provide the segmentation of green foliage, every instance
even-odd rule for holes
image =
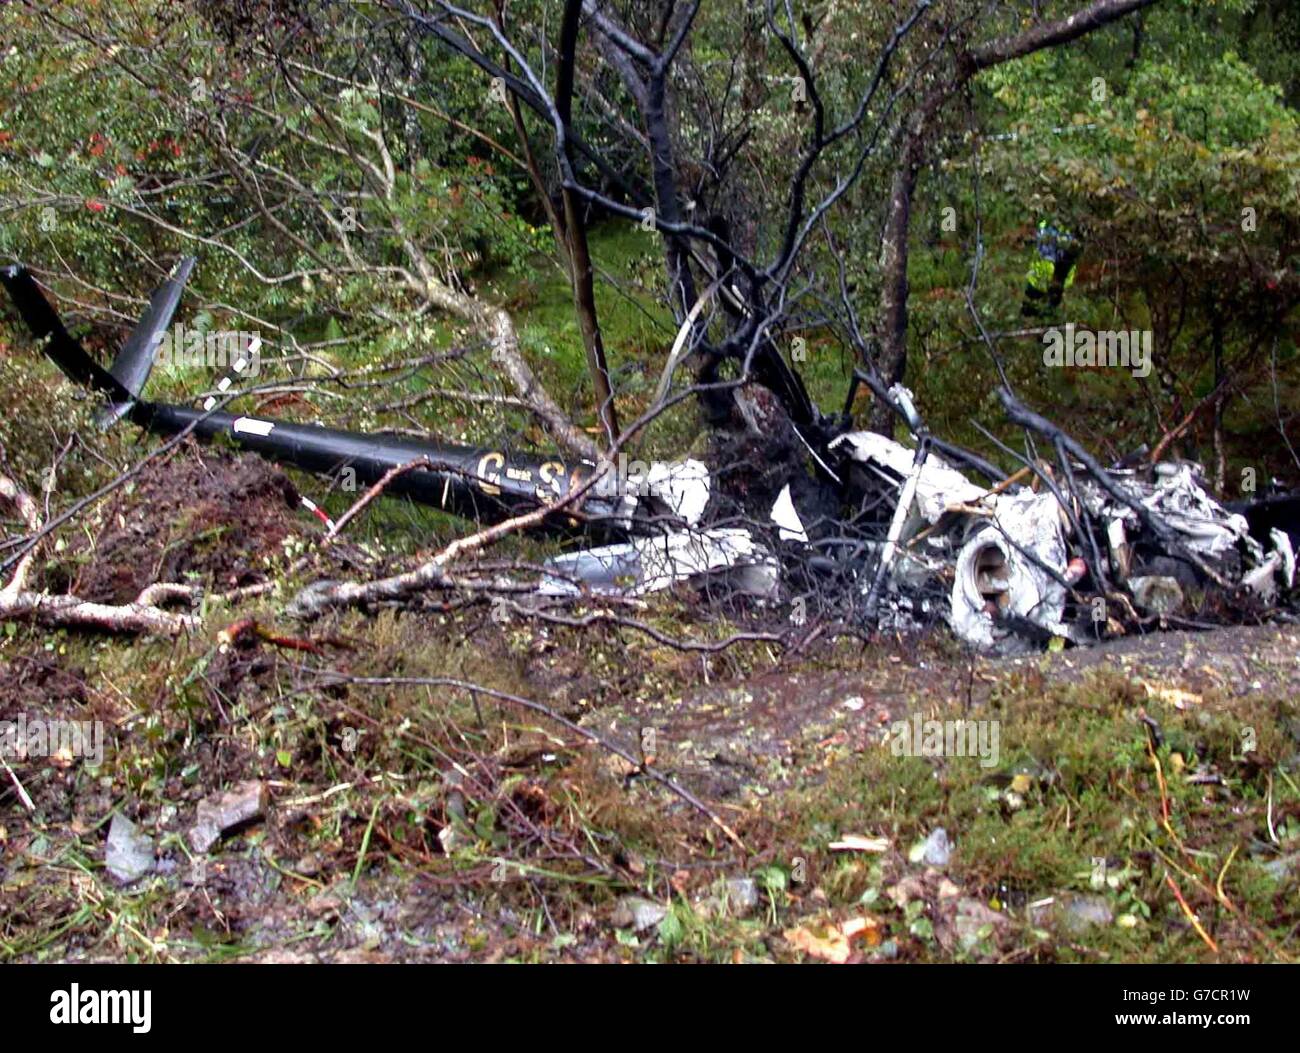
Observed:
[[[1273,402],[1271,362],[1276,355],[1283,420],[1300,409],[1292,393],[1296,338],[1293,309],[1300,298],[1294,248],[1300,229],[1300,122],[1276,86],[1233,48],[1243,38],[1224,24],[1256,8],[1248,4],[1218,5],[1210,13],[1164,5],[1147,13],[1139,47],[1129,50],[1131,26],[1114,27],[1073,47],[1040,52],[989,71],[978,80],[981,121],[991,136],[979,148],[982,227],[987,253],[980,276],[978,301],[985,326],[996,333],[1069,320],[1084,328],[1152,330],[1156,370],[1144,380],[1119,370],[1044,371],[1036,331],[1001,345],[1011,377],[1021,391],[1113,456],[1156,441],[1230,373],[1255,409],[1230,399],[1225,419],[1229,459],[1284,473],[1294,468],[1276,440],[1274,415],[1258,411]],[[912,264],[912,358],[927,365],[912,374],[942,423],[952,407],[964,418],[998,419],[994,405],[966,403],[972,391],[989,389],[997,378],[973,331],[961,290],[970,277],[967,252],[953,252],[951,240],[925,246]],[[1078,278],[1057,315],[1033,324],[1018,317],[1034,224],[1051,219],[1084,238]],[[955,153],[921,189],[919,212],[933,228],[940,205],[953,205],[963,221],[956,235],[967,251],[975,206],[973,152]],[[1172,451],[1208,462],[1211,415],[1206,413]]]
[[[215,328],[257,328],[272,358],[329,343],[316,357],[342,366],[370,364],[428,351],[428,342],[455,336],[406,321],[418,301],[419,279],[398,280],[413,267],[407,244],[417,245],[440,280],[467,285],[491,272],[520,274],[549,237],[531,221],[525,180],[489,132],[505,134],[510,124],[499,113],[481,136],[469,122],[452,122],[445,107],[484,110],[482,86],[465,63],[439,62],[436,82],[402,86],[438,97],[397,114],[409,122],[395,135],[390,83],[355,79],[355,46],[365,22],[338,9],[337,32],[307,55],[287,54],[292,76],[265,59],[258,43],[224,34],[198,6],[108,1],[98,5],[106,47],[18,4],[0,12],[0,34],[14,45],[0,54],[0,81],[7,101],[0,122],[0,255],[25,262],[97,323],[91,343],[111,350],[137,315],[144,295],[179,254],[196,253],[201,261],[190,286]]]

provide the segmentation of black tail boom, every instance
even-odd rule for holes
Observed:
[[[49,356],[71,380],[105,394],[109,401],[99,419],[105,426],[125,417],[155,434],[176,435],[186,431],[207,442],[221,438],[280,463],[336,477],[349,489],[376,483],[394,469],[424,458],[429,465],[394,475],[386,490],[471,519],[493,522],[568,496],[588,479],[595,466],[586,462],[524,456],[497,449],[415,441],[384,434],[370,435],[227,412],[151,402],[141,397],[163,333],[167,330],[195,261],[186,257],[153,296],[147,311],[107,371],[69,333],[27,269],[17,266],[0,269],[0,278],[23,320]],[[629,525],[627,504],[607,489],[584,496],[581,507],[558,512],[547,525],[610,537],[626,536]]]

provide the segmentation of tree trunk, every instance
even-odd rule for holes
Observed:
[[[912,137],[904,147],[902,159],[892,178],[888,216],[882,241],[882,285],[880,302],[879,347],[876,367],[887,386],[897,383],[905,376],[906,362],[908,280],[908,244],[912,198],[916,184],[917,170],[916,160],[920,153],[920,137]],[[868,424],[870,430],[888,435],[893,433],[894,412],[878,400],[872,403]]]
[[[608,444],[612,446],[620,435],[614,404],[612,387],[597,312],[590,254],[582,203],[569,187],[572,176],[572,154],[569,143],[577,40],[583,0],[567,0],[560,34],[556,98],[558,129],[557,156],[564,182],[562,193],[564,210],[563,221],[575,311],[580,325],[597,411]]]

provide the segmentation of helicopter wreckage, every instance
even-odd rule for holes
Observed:
[[[1027,459],[1014,475],[928,433],[906,389],[859,370],[844,413],[811,429],[785,412],[769,390],[766,421],[737,392],[748,448],[712,469],[702,461],[594,463],[494,449],[420,441],[384,433],[365,434],[223,411],[214,397],[191,407],[144,399],[144,387],[195,260],[187,257],[153,295],[148,310],[107,370],[71,336],[29,272],[18,265],[0,269],[0,281],[43,350],[70,378],[108,398],[97,420],[106,427],[123,418],[153,433],[225,440],[276,462],[335,477],[349,468],[357,480],[485,524],[541,509],[539,529],[598,543],[549,558],[536,591],[540,597],[649,593],[685,582],[807,610],[806,598],[833,592],[850,619],[875,629],[906,630],[945,620],[960,638],[979,649],[1011,654],[1065,640],[1079,645],[1157,624],[1199,625],[1283,613],[1295,587],[1300,496],[1277,495],[1226,508],[1207,491],[1197,466],[1188,462],[1105,468],[1069,436],[1003,389],[999,393],[1010,419],[1047,443],[1057,453],[1056,464]],[[860,383],[887,401],[912,434],[912,447],[875,432],[853,430],[847,410]],[[785,442],[785,457],[769,457],[761,445]]]

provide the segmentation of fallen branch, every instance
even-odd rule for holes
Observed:
[[[331,606],[345,606],[400,599],[426,589],[455,587],[458,583],[446,573],[445,567],[463,555],[484,548],[511,534],[539,524],[557,511],[581,501],[611,469],[611,462],[605,458],[583,483],[555,502],[546,503],[470,535],[456,539],[431,558],[413,570],[366,582],[316,583],[301,590],[288,607],[288,612],[296,617],[313,618]]]
[[[197,616],[177,614],[142,604],[108,605],[83,600],[73,595],[54,595],[31,591],[9,592],[0,593],[0,619],[13,620],[28,618],[50,626],[86,626],[120,632],[134,632],[171,636],[198,628],[200,620]]]
[[[35,501],[12,480],[6,476],[0,474],[0,495],[14,505],[30,531],[34,533],[40,529],[40,511]],[[36,550],[34,546],[27,550],[19,561],[13,578],[0,592],[0,596],[19,593],[24,587]]]
[[[33,543],[23,555],[10,582],[0,590],[0,620],[31,619],[50,626],[87,626],[121,632],[135,632],[173,636],[198,627],[199,619],[194,616],[175,614],[160,609],[144,599],[161,594],[147,589],[135,603],[118,606],[90,602],[71,595],[54,595],[27,589],[26,582],[36,547]],[[9,477],[0,473],[0,495],[14,505],[33,533],[39,533],[41,528],[39,509],[34,500]]]
[[[10,779],[16,791],[21,802],[28,811],[35,811],[35,805],[19,779],[7,762],[2,753],[0,753],[0,764]]]
[[[266,629],[254,618],[244,618],[232,623],[218,634],[218,638],[221,643],[236,646],[251,639],[259,639],[281,648],[321,655],[325,654],[324,648],[312,640],[275,634]],[[334,641],[337,646],[339,641]]]
[[[1005,387],[1000,387],[998,394],[1010,421],[1039,433],[1058,444],[1080,463],[1111,498],[1132,510],[1146,527],[1171,551],[1193,565],[1209,579],[1222,588],[1231,589],[1232,585],[1182,542],[1175,531],[1162,519],[1156,515],[1139,500],[1115,482],[1095,458],[1078,442],[1053,423],[1026,407]]]
[[[435,465],[429,458],[422,456],[390,469],[361,496],[340,518],[335,521],[326,534],[322,544],[329,544],[340,534],[344,527],[380,495],[381,495],[394,479],[417,468],[433,469]]]
[[[1167,872],[1165,878],[1177,901],[1184,914],[1197,934],[1215,955],[1220,952],[1216,943],[1206,932],[1184,897],[1178,886]]]
[[[1181,436],[1204,410],[1215,403],[1225,395],[1230,385],[1230,377],[1225,377],[1205,396],[1190,410],[1178,424],[1165,433],[1147,459],[1149,464],[1155,464],[1161,460],[1167,447]]]

